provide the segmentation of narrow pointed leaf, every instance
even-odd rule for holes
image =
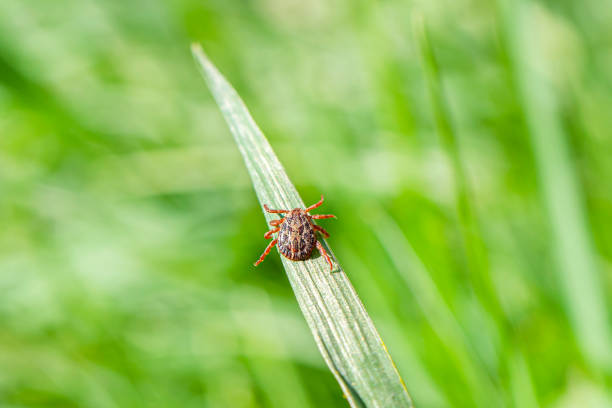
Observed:
[[[327,365],[339,383],[350,405],[356,407],[411,407],[411,401],[404,385],[373,323],[342,268],[338,264],[330,248],[323,240],[323,245],[334,261],[335,269],[332,273],[324,258],[317,254],[305,261],[294,262],[281,257],[286,272],[302,312],[312,332],[315,341]],[[237,93],[212,64],[199,45],[195,44],[191,48],[203,76],[226,120],[243,157],[267,222],[279,217],[263,211],[263,204],[278,208],[305,208],[304,204],[265,137],[254,121]]]

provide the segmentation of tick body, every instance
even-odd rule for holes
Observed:
[[[316,247],[325,258],[330,266],[330,270],[333,270],[333,265],[328,255],[323,247],[316,237],[316,231],[321,232],[326,238],[330,236],[324,229],[314,224],[311,219],[335,218],[335,216],[330,214],[320,214],[312,215],[308,212],[318,207],[323,203],[323,196],[321,196],[321,200],[317,203],[305,209],[298,208],[291,210],[271,210],[264,203],[264,209],[270,213],[283,213],[287,214],[283,219],[270,221],[270,223],[274,228],[268,231],[264,236],[267,239],[271,238],[273,233],[278,233],[278,237],[270,243],[262,255],[254,265],[256,266],[263,261],[270,251],[273,246],[278,245],[279,252],[288,259],[295,261],[305,260],[309,258]]]
[[[278,241],[277,245],[280,253],[290,260],[296,261],[308,259],[311,255],[316,245],[317,241],[311,222],[307,213],[300,209],[294,209],[284,218],[284,222],[280,226],[280,230],[278,234]]]

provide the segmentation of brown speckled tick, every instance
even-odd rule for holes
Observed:
[[[271,210],[264,203],[264,209],[269,213],[288,213],[285,217],[279,220],[274,220],[269,223],[275,228],[268,231],[263,238],[270,239],[273,233],[278,233],[277,238],[272,241],[267,247],[262,255],[254,264],[256,266],[263,261],[273,247],[278,244],[278,248],[280,253],[287,258],[294,261],[305,260],[310,257],[315,247],[327,261],[330,266],[330,270],[333,270],[333,265],[327,253],[315,235],[315,231],[318,231],[328,239],[329,235],[323,228],[313,224],[312,219],[336,218],[335,215],[328,214],[324,215],[319,214],[311,216],[308,212],[318,207],[323,203],[323,196],[321,196],[321,200],[317,203],[305,209],[296,208],[292,210]]]

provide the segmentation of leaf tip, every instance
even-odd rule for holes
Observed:
[[[196,55],[204,52],[201,45],[197,42],[192,42],[190,46],[192,54]]]
[[[190,47],[191,49],[192,54],[195,60],[199,63],[202,68],[207,67],[210,63],[210,61],[203,48],[200,43],[196,42],[192,42]]]

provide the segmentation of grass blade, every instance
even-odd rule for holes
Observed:
[[[382,209],[374,207],[369,210],[371,216],[370,220],[372,230],[385,249],[392,263],[399,273],[401,278],[412,293],[423,314],[446,348],[451,358],[449,364],[455,363],[461,372],[461,376],[467,385],[466,392],[470,394],[476,406],[483,407],[500,406],[502,399],[483,367],[475,363],[479,358],[470,345],[459,323],[438,289],[429,272],[396,222]]]
[[[300,307],[312,332],[316,343],[325,361],[342,388],[351,406],[384,407],[411,407],[411,401],[404,385],[390,357],[371,320],[343,270],[339,265],[333,274],[321,256],[300,262],[293,262],[281,257],[282,261]],[[236,92],[212,64],[198,44],[193,44],[192,52],[210,89],[228,124],[243,157],[260,203],[282,208],[305,207],[303,202],[268,142],[252,118]],[[272,214],[264,213],[267,222],[277,218]],[[335,260],[327,244],[321,241],[325,248]]]
[[[415,15],[414,22],[415,35],[420,51],[437,129],[442,145],[451,163],[454,180],[455,203],[458,222],[465,249],[466,262],[472,276],[472,282],[477,295],[500,327],[503,314],[490,274],[486,250],[481,235],[466,172],[460,154],[456,132],[452,124],[450,111],[444,93],[440,71],[424,19],[419,15]]]
[[[526,121],[531,140],[543,198],[548,214],[551,227],[553,248],[556,257],[559,279],[564,291],[567,312],[583,354],[591,366],[610,372],[612,368],[612,336],[610,330],[604,291],[589,230],[582,192],[577,178],[563,126],[559,117],[557,100],[554,87],[547,73],[553,70],[548,65],[534,33],[534,16],[527,2],[514,2],[502,0],[499,4],[519,96],[523,103]]]

